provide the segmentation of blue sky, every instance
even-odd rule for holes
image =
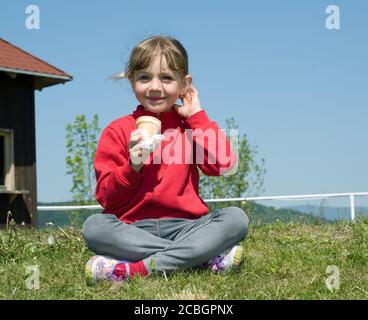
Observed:
[[[102,129],[114,119],[130,113],[136,108],[137,102],[127,82],[114,83],[107,78],[122,69],[132,48],[140,41],[149,36],[159,34],[174,36],[182,42],[189,54],[190,72],[199,91],[202,106],[211,118],[224,128],[226,118],[233,116],[239,125],[241,135],[246,133],[251,145],[257,145],[259,156],[266,159],[265,195],[281,195],[368,191],[368,150],[367,146],[368,128],[368,46],[366,41],[368,33],[368,1],[343,1],[232,1],[135,1],[25,1],[2,0],[0,4],[0,36],[27,51],[73,75],[74,81],[48,88],[36,93],[36,112],[38,201],[62,201],[70,199],[71,177],[66,175],[65,125],[73,121],[77,114],[85,113],[91,119],[93,114],[98,113]],[[26,7],[32,4],[40,8],[40,30],[29,30],[25,27]],[[325,27],[326,7],[332,4],[340,8],[340,30],[329,30]]]

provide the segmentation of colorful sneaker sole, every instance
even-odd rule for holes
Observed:
[[[233,257],[233,262],[232,267],[236,269],[237,269],[242,261],[243,257],[243,247],[241,245],[237,245],[239,246],[236,246],[235,251]]]
[[[116,280],[113,274],[116,265],[119,261],[105,256],[95,255],[89,259],[86,265],[85,269],[86,281],[94,283],[103,280]]]

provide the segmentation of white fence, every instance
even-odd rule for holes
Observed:
[[[275,200],[289,200],[293,201],[306,200],[313,200],[330,198],[343,197],[350,197],[350,213],[351,221],[355,221],[355,197],[360,196],[368,196],[368,192],[357,192],[355,193],[341,193],[325,194],[303,195],[277,196],[251,197],[236,198],[218,199],[205,199],[204,201],[208,203],[215,202],[225,202],[248,201],[252,201]],[[67,211],[79,209],[88,209],[92,210],[97,209],[104,209],[99,205],[85,205],[83,206],[39,206],[36,208],[40,211]]]

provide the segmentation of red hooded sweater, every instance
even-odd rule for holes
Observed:
[[[97,147],[94,165],[96,176],[96,199],[104,208],[103,213],[113,213],[122,221],[129,224],[133,222],[145,219],[176,218],[196,219],[208,213],[208,207],[199,195],[199,167],[204,174],[211,176],[217,176],[233,168],[237,161],[237,157],[230,148],[230,144],[225,134],[214,121],[210,121],[204,109],[187,118],[182,117],[174,110],[157,114],[145,110],[141,104],[133,113],[111,122],[103,131]],[[153,116],[161,120],[161,132],[165,138],[144,164],[141,171],[137,172],[130,167],[128,146],[131,132],[136,129],[135,120],[142,115],[148,115]]]

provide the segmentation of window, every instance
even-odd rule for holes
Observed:
[[[0,136],[0,187],[5,186],[5,136],[1,135]]]
[[[14,159],[13,136],[13,130],[5,129],[0,129],[0,188],[4,188],[8,190],[14,190],[15,186],[14,171]]]

